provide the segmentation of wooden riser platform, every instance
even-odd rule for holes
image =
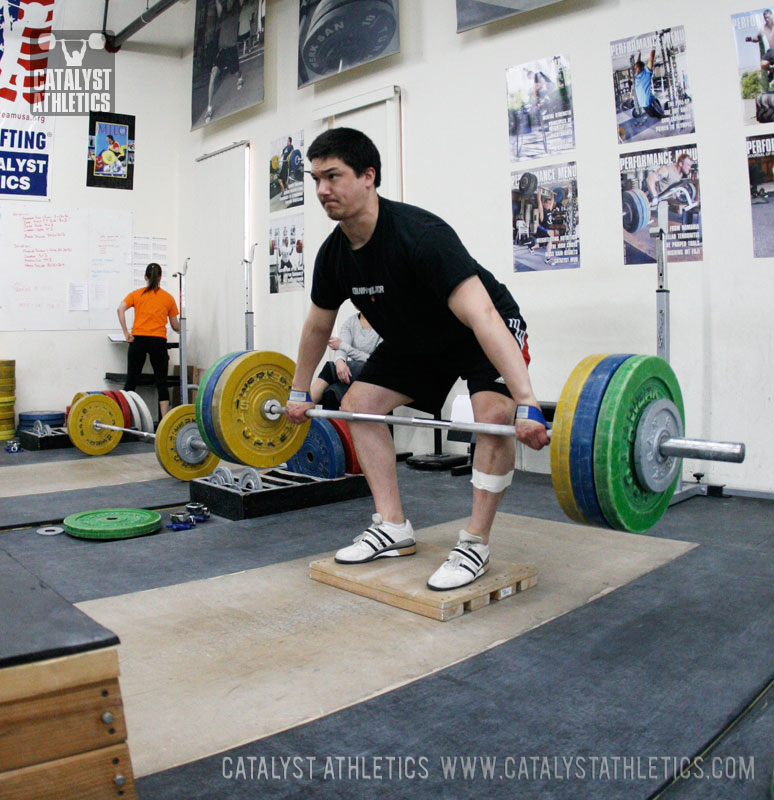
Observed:
[[[484,607],[494,600],[502,600],[537,585],[537,573],[534,567],[502,561],[491,560],[489,571],[471,585],[447,592],[433,591],[426,586],[428,578],[448,558],[449,548],[418,543],[416,555],[382,558],[363,564],[348,565],[336,563],[332,557],[310,563],[310,578],[400,608],[440,621],[447,621]]]
[[[118,680],[118,660],[115,647],[0,669],[0,796],[5,800],[60,800],[65,797],[83,800],[100,800],[113,797],[128,800],[136,798],[123,709]]]

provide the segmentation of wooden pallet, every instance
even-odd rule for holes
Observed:
[[[400,608],[441,621],[447,621],[487,606],[492,601],[500,600],[522,592],[538,584],[535,567],[501,561],[491,560],[489,571],[471,585],[447,592],[440,592],[429,589],[426,584],[429,577],[448,556],[448,548],[418,543],[415,556],[379,559],[364,564],[348,565],[336,563],[332,557],[310,563],[310,578]]]

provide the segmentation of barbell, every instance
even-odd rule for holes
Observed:
[[[209,449],[199,436],[193,404],[176,406],[162,418],[155,433],[130,429],[117,424],[123,420],[123,413],[118,403],[110,397],[99,393],[84,394],[73,402],[68,416],[67,427],[69,438],[78,449],[90,455],[103,455],[114,449],[121,440],[123,433],[130,433],[146,441],[153,441],[157,458],[163,468],[173,477],[183,480],[188,480],[209,475],[215,468],[219,460]]]
[[[596,354],[583,359],[573,370],[561,393],[554,416],[550,461],[553,485],[561,507],[570,518],[583,523],[636,532],[647,530],[663,516],[679,480],[681,457],[741,463],[745,450],[744,444],[683,438],[684,416],[682,396],[677,379],[667,362],[654,356]],[[304,424],[292,424],[284,412],[295,369],[294,361],[279,353],[266,351],[233,352],[217,360],[202,377],[195,406],[178,406],[162,419],[156,434],[144,434],[154,439],[157,457],[168,473],[185,480],[209,474],[220,459],[263,469],[287,462],[301,449],[314,418],[452,430],[491,435],[515,436],[514,426],[316,409],[307,410]],[[120,409],[115,402],[100,395],[85,395],[73,405],[67,425],[72,442],[89,453],[107,452],[118,443]]]

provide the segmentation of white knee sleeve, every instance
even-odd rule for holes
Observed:
[[[501,493],[511,485],[514,473],[514,469],[503,475],[492,475],[481,472],[473,468],[471,482],[475,488],[494,493]]]

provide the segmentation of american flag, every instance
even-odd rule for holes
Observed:
[[[19,102],[19,92],[27,103],[33,102],[33,93],[44,88],[49,54],[49,49],[40,47],[39,38],[51,32],[56,0],[0,0],[0,45],[2,49],[0,56],[0,101]]]

